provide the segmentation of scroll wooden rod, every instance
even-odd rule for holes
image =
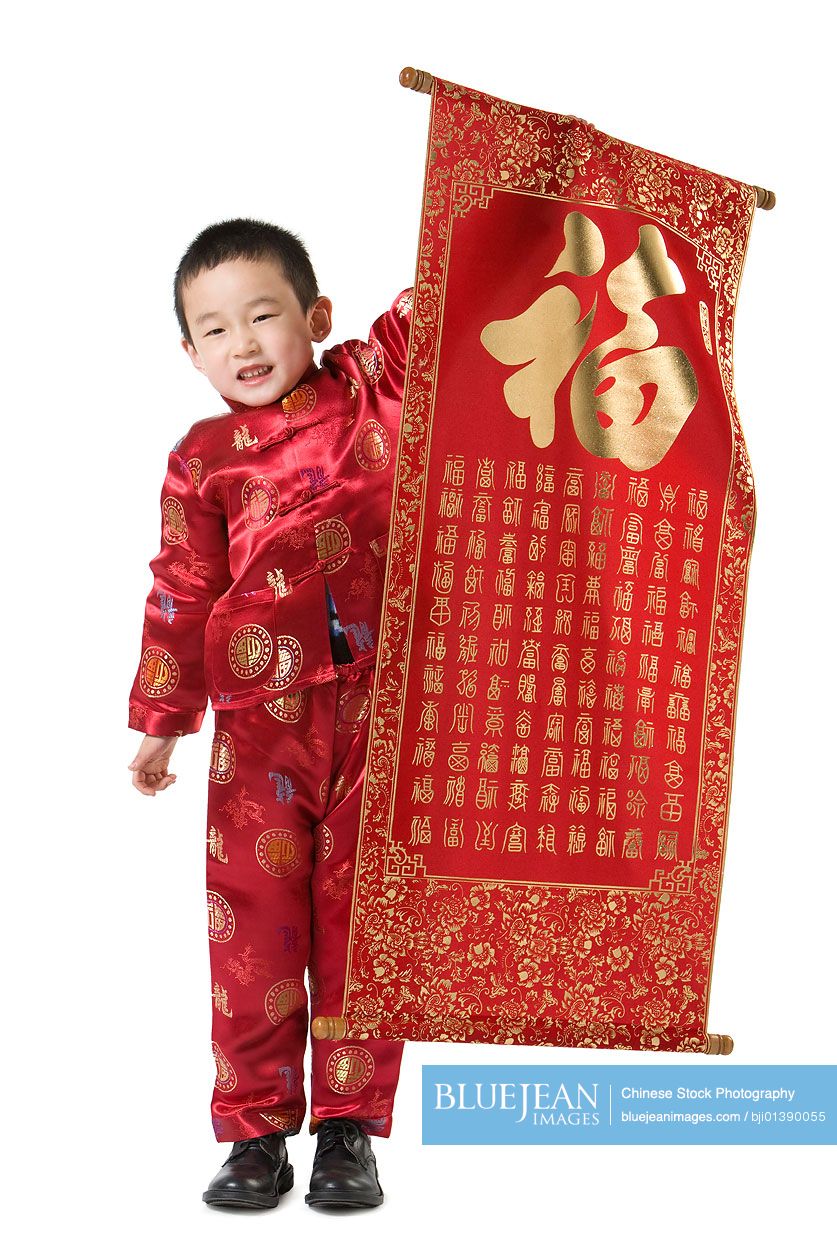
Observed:
[[[345,1018],[340,1016],[332,1017],[318,1016],[313,1021],[311,1027],[312,1036],[317,1040],[342,1040],[347,1036],[348,1026]],[[733,1039],[729,1035],[706,1033],[703,1050],[698,1052],[712,1055],[729,1055],[733,1049]]]
[[[424,94],[430,94],[432,90],[433,76],[428,72],[408,66],[402,69],[399,76],[399,81],[402,86]],[[776,202],[775,194],[767,189],[754,185],[757,194],[756,203],[758,208],[769,210],[775,206]]]

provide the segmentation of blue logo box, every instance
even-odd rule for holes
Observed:
[[[422,1069],[423,1145],[527,1144],[835,1144],[837,1140],[837,1065],[731,1065],[719,1062],[688,1065],[651,1064],[571,1066],[551,1065],[460,1066],[424,1065]]]

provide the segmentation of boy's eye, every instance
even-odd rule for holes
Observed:
[[[263,318],[270,318],[275,316],[272,314],[261,314],[256,317],[254,321],[258,321]]]
[[[221,334],[223,329],[219,328],[216,328],[211,330],[206,333],[207,336],[212,336],[217,334]]]

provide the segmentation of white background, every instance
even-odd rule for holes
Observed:
[[[521,104],[580,116],[617,137],[777,192],[777,209],[756,215],[740,293],[735,340],[736,391],[755,476],[758,514],[747,602],[729,837],[708,1027],[735,1036],[734,1063],[822,1063],[834,1061],[834,628],[833,165],[827,98],[834,76],[812,6],[614,4],[337,4],[184,2],[169,5],[41,4],[5,20],[2,115],[5,123],[3,338],[6,642],[3,651],[5,822],[4,1130],[20,1183],[6,1170],[7,1220],[24,1219],[29,1234],[16,1249],[45,1250],[75,1234],[89,1251],[299,1249],[498,1249],[531,1244],[600,1251],[731,1249],[746,1237],[764,1249],[823,1250],[827,1148],[421,1148],[420,1064],[434,1062],[707,1062],[698,1057],[407,1044],[392,1139],[375,1141],[387,1204],[374,1212],[324,1217],[303,1204],[314,1140],[305,1134],[289,1142],[298,1184],[276,1212],[225,1215],[206,1208],[199,1197],[223,1157],[209,1124],[212,1067],[203,873],[206,774],[212,719],[176,749],[177,785],[153,800],[131,790],[127,768],[140,736],[126,729],[127,695],[138,660],[142,611],[159,538],[159,493],[168,449],[193,421],[223,407],[180,350],[169,285],[183,248],[206,223],[234,215],[265,217],[302,234],[336,314],[332,342],[360,335],[414,276],[430,100],[398,86],[405,63]]]

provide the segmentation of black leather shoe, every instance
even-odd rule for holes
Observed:
[[[309,1190],[304,1202],[311,1205],[367,1207],[381,1205],[384,1197],[378,1180],[375,1157],[368,1138],[355,1121],[344,1118],[334,1118],[323,1121],[317,1130],[317,1144]]]
[[[273,1133],[268,1135],[234,1142],[231,1153],[202,1196],[204,1202],[210,1205],[253,1208],[270,1208],[277,1206],[280,1196],[291,1189],[294,1181],[293,1168],[289,1162],[283,1134]]]

